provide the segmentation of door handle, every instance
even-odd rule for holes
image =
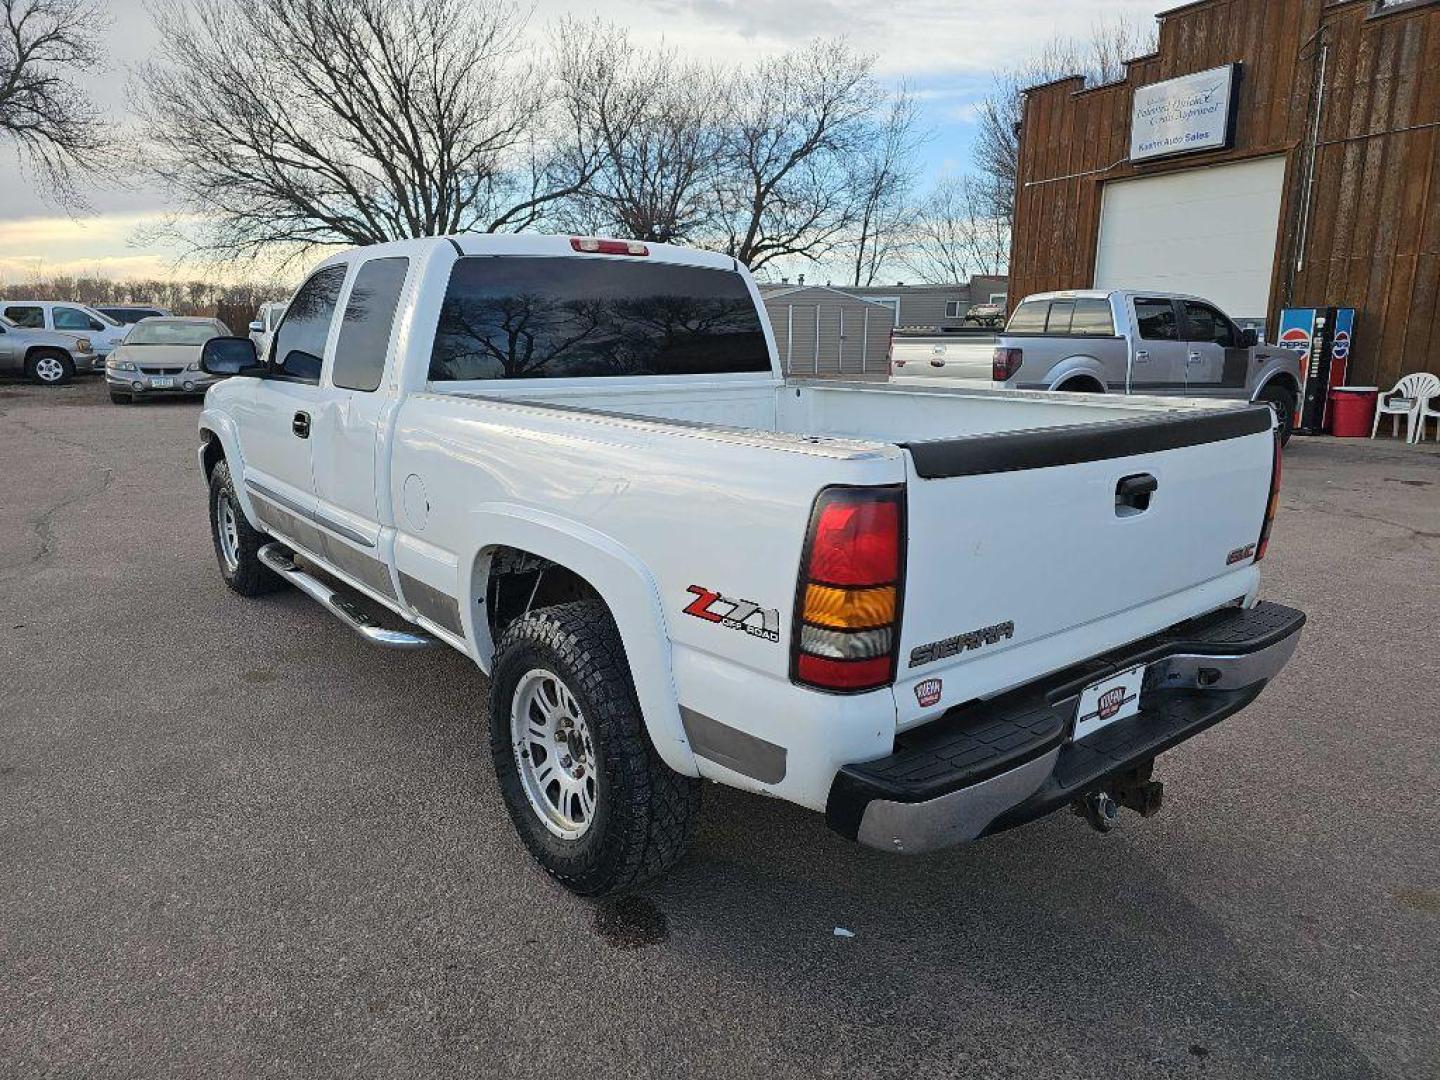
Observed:
[[[1199,362],[1202,358],[1201,354],[1193,351],[1188,354],[1188,361],[1191,363]]]
[[[292,418],[292,433],[296,436],[303,439],[308,439],[310,434],[311,418],[307,412],[301,411],[297,411]]]
[[[1138,350],[1135,354],[1135,358],[1136,362],[1147,362],[1150,358],[1150,352],[1147,350]]]

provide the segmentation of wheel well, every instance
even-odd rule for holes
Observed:
[[[1054,388],[1057,391],[1085,393],[1105,393],[1105,386],[1094,376],[1081,374],[1067,378]]]
[[[1281,387],[1297,399],[1299,395],[1299,384],[1290,376],[1283,373],[1272,378],[1256,391],[1255,397],[1257,400],[1268,390],[1273,387]]]
[[[201,436],[203,444],[202,457],[206,479],[209,479],[218,463],[225,458],[223,446],[219,438],[212,432],[207,429],[202,429]]]
[[[497,642],[511,622],[535,608],[584,599],[603,599],[592,584],[576,572],[547,558],[513,547],[503,546],[489,550],[490,560],[484,599],[492,641]]]
[[[68,360],[73,359],[66,350],[57,346],[37,345],[29,348],[24,356],[26,361],[43,356],[52,355]]]

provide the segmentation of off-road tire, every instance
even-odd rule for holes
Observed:
[[[249,525],[236,495],[228,463],[222,459],[211,473],[208,505],[212,539],[221,574],[227,585],[242,596],[253,597],[273,592],[284,587],[285,582],[258,559],[258,551],[272,539]],[[221,499],[228,500],[233,510],[237,538],[235,566],[231,566],[222,547],[220,519]]]
[[[111,389],[109,393],[110,400],[115,404],[126,405],[133,403],[133,395],[121,393]]]
[[[1282,446],[1287,445],[1293,433],[1293,417],[1298,406],[1296,395],[1285,386],[1272,383],[1264,388],[1256,397],[1256,401],[1269,404],[1275,412],[1280,422],[1280,437]]]
[[[700,781],[674,772],[659,757],[646,730],[620,637],[606,606],[598,600],[584,600],[536,609],[517,619],[504,632],[497,648],[490,695],[490,739],[495,771],[509,815],[525,846],[545,871],[578,895],[599,897],[627,890],[671,868],[684,855],[700,806]],[[598,792],[594,817],[583,835],[569,841],[550,832],[526,796],[512,744],[510,708],[522,678],[538,668],[555,674],[573,694],[593,737]]]
[[[43,386],[59,386],[70,382],[75,374],[75,366],[70,356],[59,350],[47,349],[40,349],[33,352],[26,358],[25,373],[30,380]],[[57,361],[61,372],[58,377],[45,377],[39,372],[52,370]]]

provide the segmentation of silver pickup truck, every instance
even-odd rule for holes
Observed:
[[[1006,388],[1233,398],[1269,403],[1281,419],[1283,438],[1288,439],[1299,400],[1298,362],[1295,352],[1260,343],[1254,331],[1240,329],[1214,305],[1199,297],[1161,292],[1078,290],[1035,294],[1024,299],[995,343],[992,379]]]

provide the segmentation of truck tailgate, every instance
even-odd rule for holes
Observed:
[[[1164,417],[908,444],[908,556],[896,693],[902,728],[964,701],[987,697],[1244,596],[1253,585],[1253,547],[1261,531],[1274,464],[1273,417],[1268,407],[1172,414]]]

